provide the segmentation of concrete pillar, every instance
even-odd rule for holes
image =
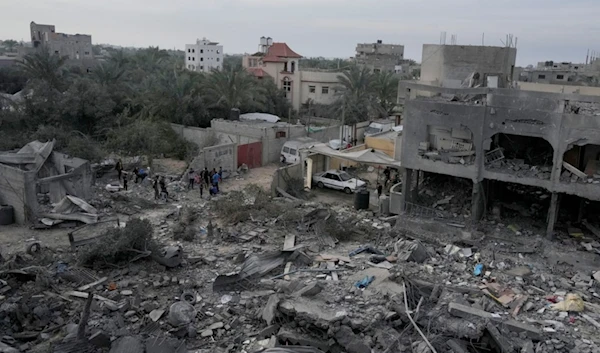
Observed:
[[[404,212],[406,208],[406,202],[412,202],[413,199],[411,193],[412,178],[412,174],[413,170],[411,169],[404,168],[403,172],[402,181],[402,193],[400,205],[400,212]]]
[[[414,174],[416,175],[414,186],[412,189],[411,198],[411,200],[413,200],[417,199],[419,190],[419,187],[420,175],[422,172],[417,170]],[[412,187],[412,182],[411,185]]]
[[[553,238],[554,232],[554,226],[557,218],[559,207],[559,193],[552,193],[550,202],[550,206],[548,211],[547,222],[547,227],[546,236],[549,238]]]
[[[472,219],[475,221],[481,220],[485,214],[486,210],[485,207],[486,202],[485,191],[483,182],[473,182],[472,199],[472,208],[471,212],[472,214]]]

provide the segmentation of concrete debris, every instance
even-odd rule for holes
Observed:
[[[113,342],[109,353],[144,353],[145,349],[143,344],[139,338],[128,336],[120,338]]]
[[[339,344],[349,353],[370,353],[371,349],[369,345],[365,344],[361,337],[355,334],[352,329],[347,326],[342,326],[336,334],[336,339]]]
[[[179,301],[174,303],[170,306],[168,315],[167,319],[170,324],[175,327],[180,327],[192,323],[196,315],[196,311],[194,307],[190,304],[184,301]]]
[[[278,294],[274,294],[269,297],[269,298],[267,303],[262,312],[262,319],[268,324],[266,325],[270,325],[272,324],[275,317],[277,308],[281,300],[281,298]]]
[[[422,263],[426,261],[429,257],[426,249],[419,241],[400,240],[395,243],[394,248],[398,261],[409,261],[418,263]]]
[[[149,353],[218,352],[317,353],[452,352],[600,352],[595,336],[600,326],[600,270],[597,264],[600,243],[596,238],[596,217],[558,227],[557,241],[545,239],[528,217],[547,217],[548,193],[515,188],[509,191],[535,201],[535,208],[507,197],[488,205],[493,211],[478,222],[470,222],[473,186],[457,180],[424,178],[415,191],[415,208],[391,221],[370,210],[356,210],[337,201],[331,207],[315,198],[308,201],[270,195],[250,188],[236,193],[233,185],[244,185],[242,178],[223,180],[220,194],[209,200],[180,184],[181,175],[168,184],[170,202],[154,201],[152,185],[131,181],[129,191],[119,190],[109,195],[104,189],[114,168],[95,187],[96,196],[84,200],[97,211],[98,222],[79,229],[74,249],[65,248],[49,234],[33,234],[26,244],[38,242],[40,251],[27,252],[23,245],[1,250],[6,259],[0,266],[0,352],[46,351],[49,340],[56,340],[55,352],[145,352]],[[133,226],[141,217],[149,222],[143,244],[132,244],[134,256],[150,254],[146,259],[102,261],[121,239],[96,236],[121,229],[124,219]],[[495,165],[507,168],[515,175],[540,175],[551,172],[542,165],[530,165],[503,152],[486,155],[486,168],[501,172]],[[463,144],[455,151],[426,150],[428,157],[473,159],[475,150]],[[85,264],[77,263],[88,239],[103,246],[100,257]],[[75,324],[90,293],[90,313],[82,341],[76,341],[79,325]],[[229,195],[246,195],[253,205],[232,217],[240,207]],[[181,221],[192,236],[187,240],[176,237],[174,229]],[[260,168],[248,169],[249,181]],[[85,205],[76,212],[88,213]],[[474,268],[482,268],[475,277]]]

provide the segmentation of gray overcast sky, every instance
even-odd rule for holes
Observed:
[[[117,45],[142,47],[153,46],[182,49],[186,43],[192,43],[198,38],[204,37],[223,43],[225,53],[256,52],[259,36],[271,36],[276,41],[287,42],[293,50],[304,56],[345,57],[353,56],[356,43],[381,39],[385,42],[405,45],[405,57],[420,61],[422,44],[438,44],[441,31],[446,31],[448,45],[452,34],[457,34],[459,44],[479,45],[485,32],[485,45],[502,45],[501,41],[509,32],[518,37],[517,65],[526,65],[545,60],[584,62],[587,48],[600,50],[597,40],[600,36],[600,1],[596,0],[340,0],[24,0],[16,1],[0,0],[0,39],[29,40],[29,21],[55,25],[57,32],[91,34],[93,43],[108,43]]]

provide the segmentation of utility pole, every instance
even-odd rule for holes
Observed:
[[[345,115],[345,101],[343,104],[342,110],[342,114],[340,132],[340,152],[343,148],[343,144],[342,142],[344,133]]]
[[[311,102],[309,99],[308,104],[308,114],[307,131],[307,135],[305,136],[309,137],[310,133],[310,126],[312,114],[311,113]]]

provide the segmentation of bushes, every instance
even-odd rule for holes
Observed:
[[[114,267],[124,262],[132,261],[137,258],[144,257],[149,255],[148,251],[152,251],[156,250],[156,245],[153,239],[153,229],[151,224],[148,220],[132,219],[127,224],[125,228],[110,229],[94,243],[80,248],[78,255],[79,263],[85,266],[104,267],[109,266]]]
[[[183,160],[195,155],[196,151],[195,145],[178,136],[169,123],[144,120],[137,120],[125,128],[112,130],[106,144],[106,148],[125,155],[138,155],[161,156],[177,158]]]

